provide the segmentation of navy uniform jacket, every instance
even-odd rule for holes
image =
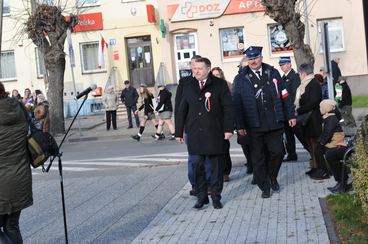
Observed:
[[[224,132],[229,132],[230,134],[233,130],[233,112],[231,95],[228,87],[226,81],[215,77],[210,72],[204,87],[201,91],[198,82],[187,82],[183,88],[182,98],[177,113],[177,118],[175,122],[175,133],[176,137],[183,137],[184,129],[188,136],[188,141],[187,145],[189,154],[196,155],[217,155],[225,153]],[[210,95],[210,110],[208,111],[209,106],[207,102],[207,110],[205,105],[206,98],[206,94]]]
[[[285,96],[286,89],[285,84],[277,70],[268,64],[262,63],[262,74],[265,93],[265,97],[267,100],[265,108],[261,107],[260,97],[256,98],[256,94],[261,85],[262,84],[256,84],[256,79],[258,79],[253,72],[248,66],[244,67],[240,73],[234,78],[233,97],[234,111],[236,115],[236,123],[238,129],[249,129],[256,130],[262,127],[263,131],[281,128],[284,121],[296,118],[295,117],[295,112],[289,96]],[[277,81],[277,90],[275,85],[274,81]],[[264,119],[267,119],[267,124],[265,127],[265,123]],[[284,99],[281,95],[285,95]],[[267,110],[265,113],[264,109]]]

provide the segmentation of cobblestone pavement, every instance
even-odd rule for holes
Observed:
[[[201,210],[197,210],[193,208],[196,198],[189,196],[190,185],[189,183],[175,195],[138,237],[132,243],[330,243],[318,199],[329,194],[325,188],[334,184],[333,178],[321,181],[312,180],[304,174],[308,169],[308,163],[301,162],[283,163],[278,179],[281,187],[280,193],[273,193],[270,199],[262,199],[260,190],[255,186],[251,185],[252,176],[246,175],[246,168],[239,165],[233,169],[230,182],[224,184],[223,199],[224,209],[216,210],[212,207],[211,203]]]

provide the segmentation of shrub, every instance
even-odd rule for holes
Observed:
[[[356,166],[356,167],[352,169],[353,179],[353,185],[356,192],[356,199],[361,203],[363,211],[367,217],[368,215],[368,145],[367,140],[368,116],[366,116],[363,122],[361,127],[358,131],[358,133],[355,152],[353,156],[353,160]]]

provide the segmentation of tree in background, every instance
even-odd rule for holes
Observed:
[[[304,23],[301,20],[301,15],[297,8],[297,0],[262,0],[262,4],[266,7],[266,14],[275,21],[283,26],[285,30],[285,32],[293,47],[293,49],[295,60],[298,66],[302,63],[309,63],[314,65],[314,56],[310,47],[310,46],[304,43],[305,27]]]
[[[67,20],[62,14],[63,10],[60,6],[56,6],[45,4],[33,4],[33,8],[27,21],[26,22],[26,32],[28,36],[40,50],[44,57],[46,72],[46,77],[48,84],[47,96],[50,104],[50,114],[51,134],[65,134],[63,97],[64,85],[65,60],[64,45],[68,28],[73,28],[78,22],[77,15],[70,15]]]

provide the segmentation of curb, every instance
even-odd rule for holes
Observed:
[[[319,198],[319,201],[322,213],[325,223],[328,236],[331,244],[339,244],[340,242],[338,237],[336,233],[334,225],[332,221],[330,212],[327,206],[327,203],[326,198]]]

